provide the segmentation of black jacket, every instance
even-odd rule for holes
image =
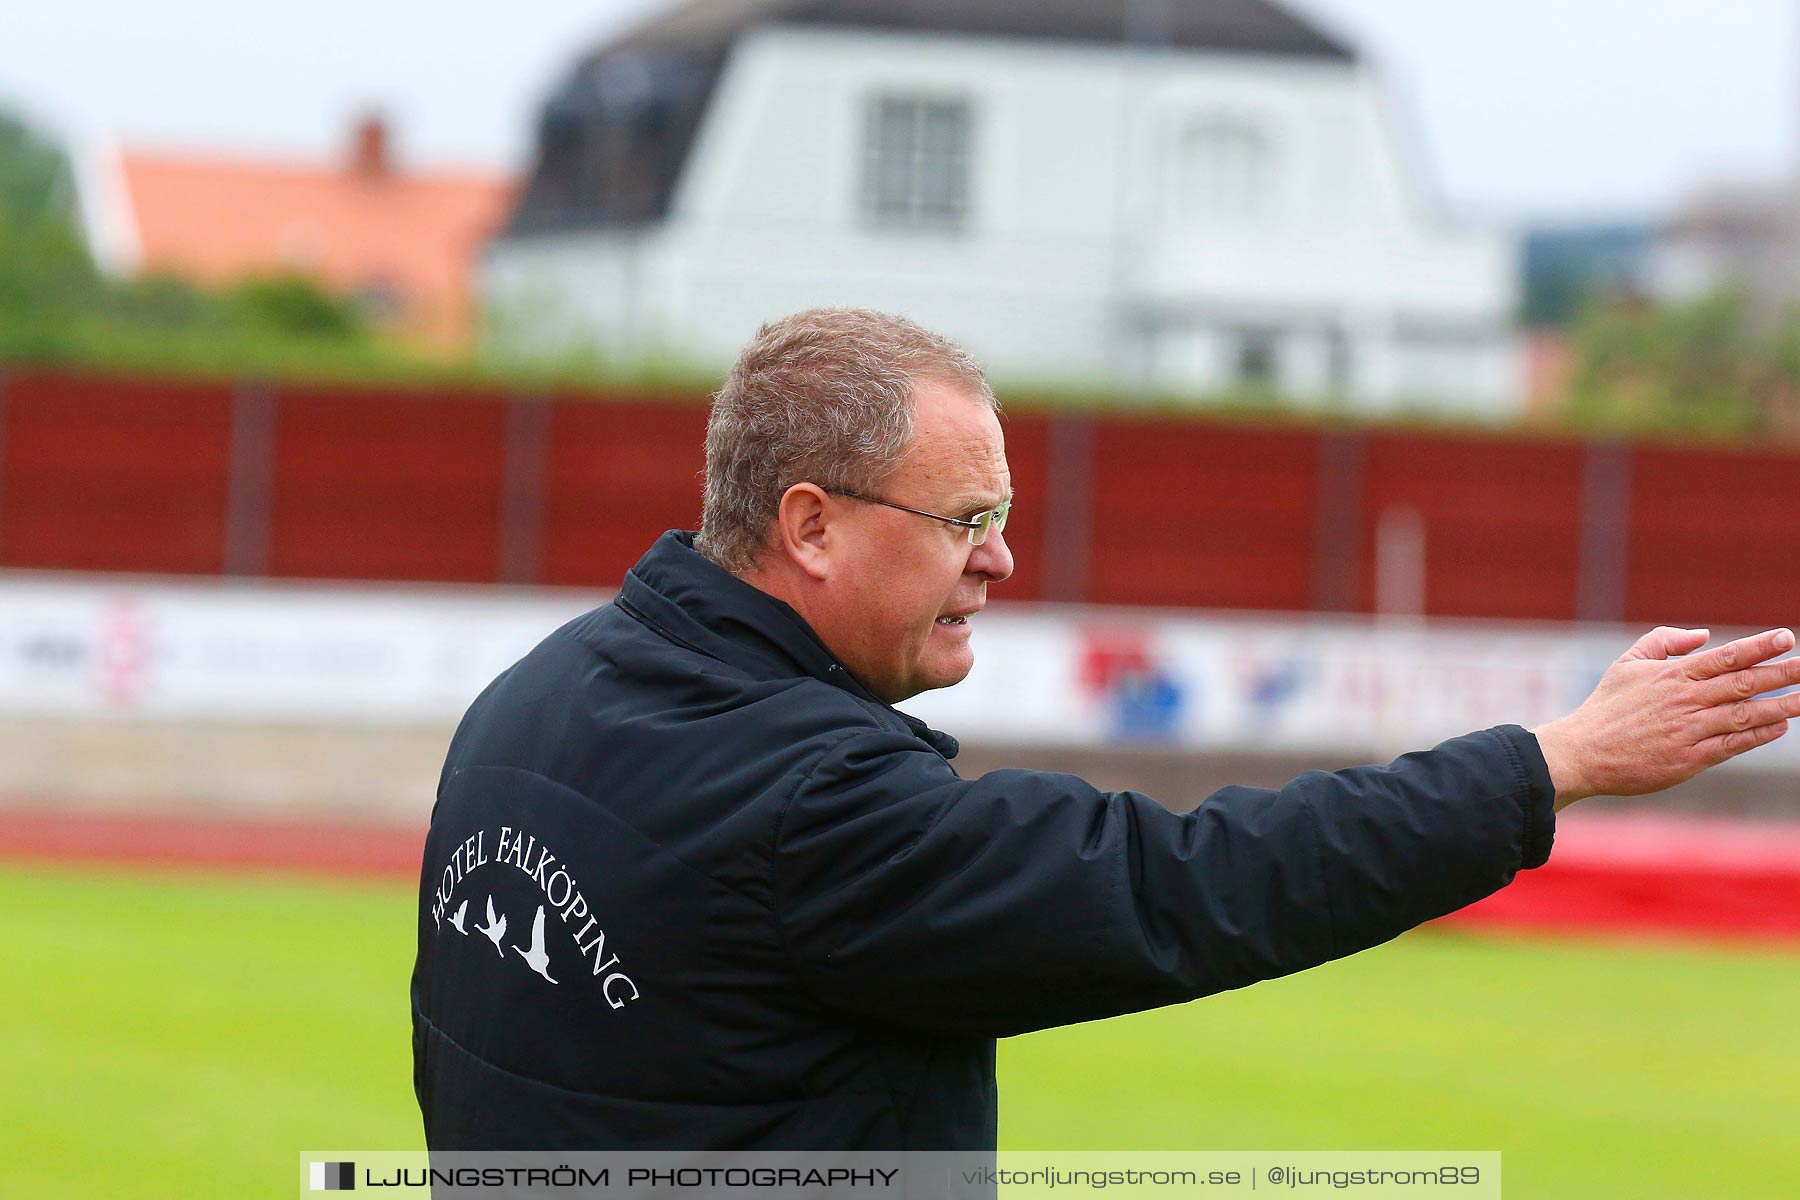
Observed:
[[[427,840],[413,997],[415,1087],[433,1149],[992,1149],[996,1136],[995,1038],[1169,1004],[1283,975],[1364,949],[1485,896],[1548,857],[1553,829],[1551,782],[1533,736],[1514,726],[1479,732],[1385,766],[1304,775],[1278,791],[1227,787],[1182,816],[1135,792],[1102,793],[1074,776],[1011,769],[964,781],[949,764],[956,742],[876,700],[839,664],[792,609],[701,559],[688,534],[667,533],[637,565],[615,600],[556,631],[475,700],[452,742]]]

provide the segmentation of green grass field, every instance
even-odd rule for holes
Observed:
[[[1799,954],[1575,941],[1499,940],[1432,932],[1296,977],[1178,1008],[1014,1039],[1001,1046],[1002,1144],[1032,1149],[1499,1149],[1508,1197],[1792,1197],[1800,1194]],[[5,1195],[83,1197],[291,1195],[297,1153],[304,1148],[415,1149],[422,1143],[410,1086],[406,985],[413,950],[410,887],[220,878],[0,865],[0,955],[10,982],[0,1021],[0,1149]]]

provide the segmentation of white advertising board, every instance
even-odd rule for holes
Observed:
[[[1253,616],[996,604],[975,618],[976,669],[962,685],[909,700],[905,709],[971,743],[1088,746],[1134,744],[1180,749],[1392,755],[1497,722],[1534,725],[1572,709],[1639,631],[1608,627]],[[606,599],[600,593],[305,585],[181,584],[17,574],[0,578],[0,714],[399,726],[453,723],[488,681],[559,625]],[[1800,737],[1758,752],[1759,767],[1800,770]]]
[[[70,582],[13,577],[0,580],[0,710],[23,714],[371,724],[453,722],[482,687],[551,630],[605,599],[596,593],[517,594],[381,588]]]

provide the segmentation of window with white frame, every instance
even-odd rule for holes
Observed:
[[[863,210],[868,221],[877,227],[952,230],[963,228],[970,212],[971,139],[972,115],[968,100],[885,94],[872,99],[867,110],[864,149]]]
[[[1180,127],[1173,147],[1170,198],[1172,216],[1180,222],[1243,223],[1264,212],[1274,196],[1274,149],[1267,133],[1255,123],[1235,117],[1209,116],[1188,121]]]

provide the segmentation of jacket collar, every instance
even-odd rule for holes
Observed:
[[[617,601],[627,612],[672,640],[760,678],[815,677],[890,712],[943,757],[952,759],[959,750],[957,740],[882,702],[842,665],[793,607],[729,573],[694,550],[694,532],[673,530],[664,533],[627,574]]]

